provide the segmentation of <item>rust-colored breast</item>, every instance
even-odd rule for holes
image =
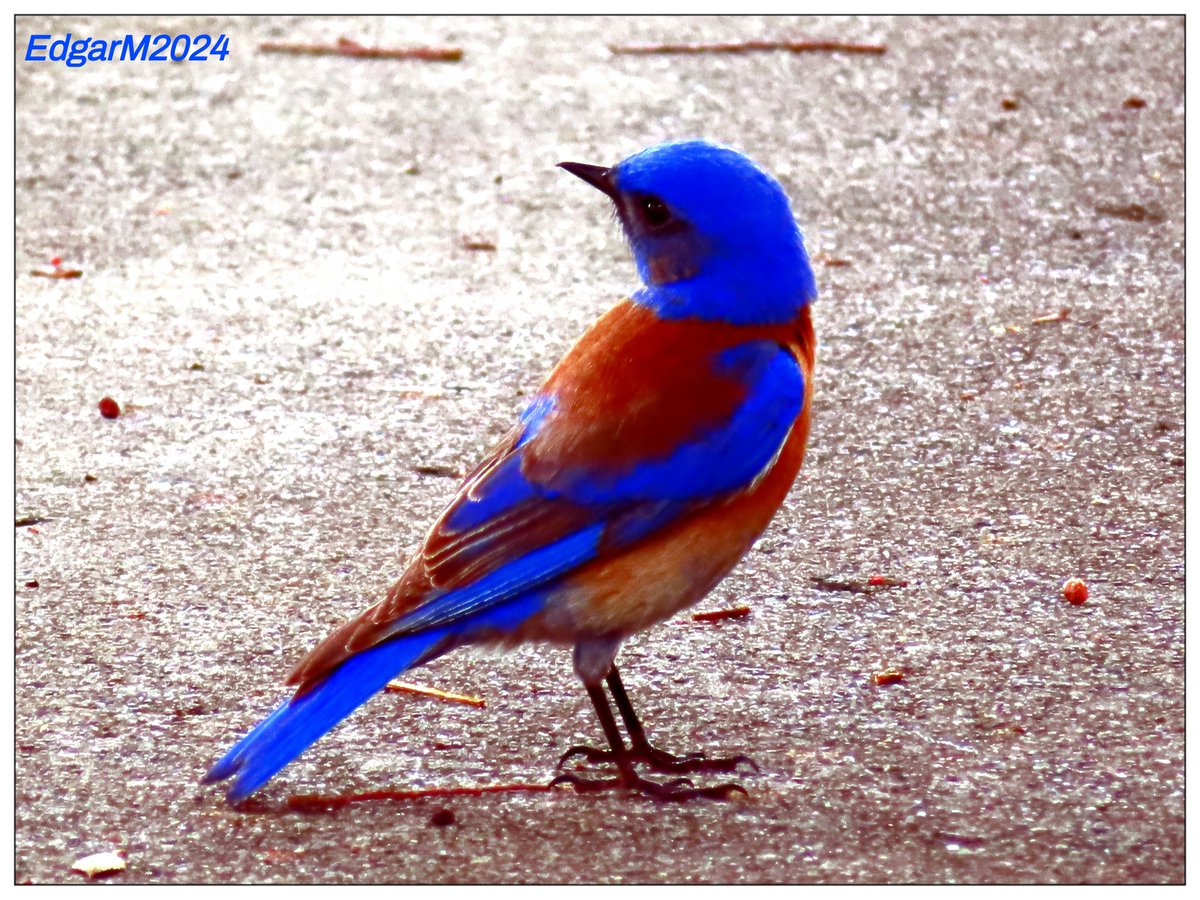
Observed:
[[[804,373],[805,400],[801,411],[772,467],[749,489],[721,503],[708,504],[624,552],[590,563],[566,578],[554,595],[562,608],[530,623],[529,635],[569,641],[572,631],[599,634],[630,634],[662,621],[706,595],[740,560],[771,521],[791,489],[803,461],[810,424],[811,375],[815,356],[815,336],[807,307],[792,323],[768,328],[738,328],[734,337],[722,328],[731,344],[758,339],[772,339],[793,352]]]

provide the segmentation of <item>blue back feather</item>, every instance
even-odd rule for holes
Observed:
[[[772,341],[756,341],[734,346],[720,355],[716,369],[736,375],[749,386],[745,401],[721,427],[680,447],[668,457],[643,461],[631,471],[614,475],[595,469],[566,474],[573,477],[561,493],[570,499],[582,503],[620,502],[691,501],[707,499],[748,485],[769,465],[782,446],[804,402],[805,381],[798,363],[790,353]]]

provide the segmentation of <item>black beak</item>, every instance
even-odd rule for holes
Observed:
[[[604,193],[611,198],[616,199],[616,187],[614,183],[612,169],[600,166],[574,162],[560,162],[558,166],[583,180]]]

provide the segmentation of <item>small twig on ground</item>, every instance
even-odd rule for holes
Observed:
[[[418,474],[438,477],[451,478],[459,478],[463,477],[462,473],[453,467],[429,464],[421,464],[413,467],[413,471]]]
[[[428,697],[444,702],[462,704],[481,708],[486,707],[486,700],[482,698],[446,692],[435,689],[401,681],[392,681],[386,687],[386,691],[394,693],[405,693]]]
[[[814,584],[820,589],[832,592],[837,591],[866,594],[871,592],[869,588],[861,581],[855,581],[835,579],[824,576],[817,576],[812,579]]]
[[[876,593],[880,590],[892,587],[907,587],[907,581],[888,576],[876,575],[866,579],[837,579],[826,576],[817,576],[812,579],[813,583],[820,589],[828,591],[842,591],[868,595]]]
[[[1095,210],[1098,214],[1130,221],[1139,222],[1147,221],[1153,223],[1164,222],[1165,216],[1161,211],[1145,207],[1137,203],[1132,203],[1121,206],[1108,204],[1096,205]]]
[[[1037,325],[1067,321],[1071,310],[1065,307],[1059,310],[1055,313],[1051,313],[1034,318],[1030,324]]]
[[[465,787],[436,788],[417,790],[383,790],[337,795],[294,795],[288,798],[287,805],[293,810],[306,813],[332,812],[353,803],[386,800],[402,801],[455,796],[478,796],[494,793],[533,793],[546,792],[556,789],[549,784],[514,783]]]
[[[497,245],[492,241],[485,238],[466,236],[462,236],[460,240],[461,246],[465,249],[475,251],[497,251]]]
[[[849,267],[853,263],[848,259],[834,257],[824,252],[818,252],[812,256],[812,262],[822,262],[825,266],[833,268],[840,267]]]
[[[747,617],[750,613],[752,609],[748,606],[740,606],[731,608],[722,609],[697,613],[692,615],[692,619],[699,622],[716,622],[728,619]]]
[[[873,674],[872,680],[875,685],[885,685],[903,682],[905,678],[904,670],[894,667],[890,667],[882,671]]]
[[[66,269],[62,267],[62,262],[60,257],[54,257],[50,262],[53,267],[51,271],[41,270],[31,270],[30,275],[55,279],[71,279],[80,278],[83,274],[81,270],[75,269]]]
[[[345,37],[339,37],[335,45],[307,44],[294,44],[271,42],[264,42],[259,45],[259,51],[266,53],[276,53],[294,55],[311,55],[315,56],[332,55],[355,58],[380,59],[412,59],[436,62],[456,62],[462,59],[464,51],[460,48],[420,47],[406,48],[367,47]]]
[[[883,54],[888,49],[883,45],[858,44],[835,41],[797,41],[752,40],[732,43],[687,44],[609,45],[610,53],[632,55],[666,54],[739,53],[764,51],[811,52],[834,52],[875,55]]]

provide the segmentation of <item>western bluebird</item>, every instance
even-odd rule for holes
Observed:
[[[583,791],[623,786],[666,800],[726,796],[737,784],[695,789],[684,779],[660,783],[639,776],[634,763],[662,772],[732,771],[743,757],[675,756],[650,746],[613,662],[622,641],[701,599],[737,564],[780,507],[801,466],[807,437],[815,340],[808,307],[817,292],[801,235],[780,184],[743,155],[706,141],[682,141],[650,147],[609,168],[564,161],[560,166],[602,191],[613,201],[644,285],[598,320],[560,362],[498,447],[468,476],[385,598],[323,640],[292,672],[287,681],[296,691],[212,766],[205,781],[234,780],[226,793],[231,803],[247,797],[398,674],[463,645],[538,641],[574,647],[574,664],[600,719],[610,750],[568,750],[617,765],[616,778],[558,777]],[[626,748],[602,685],[608,686],[631,742]]]

